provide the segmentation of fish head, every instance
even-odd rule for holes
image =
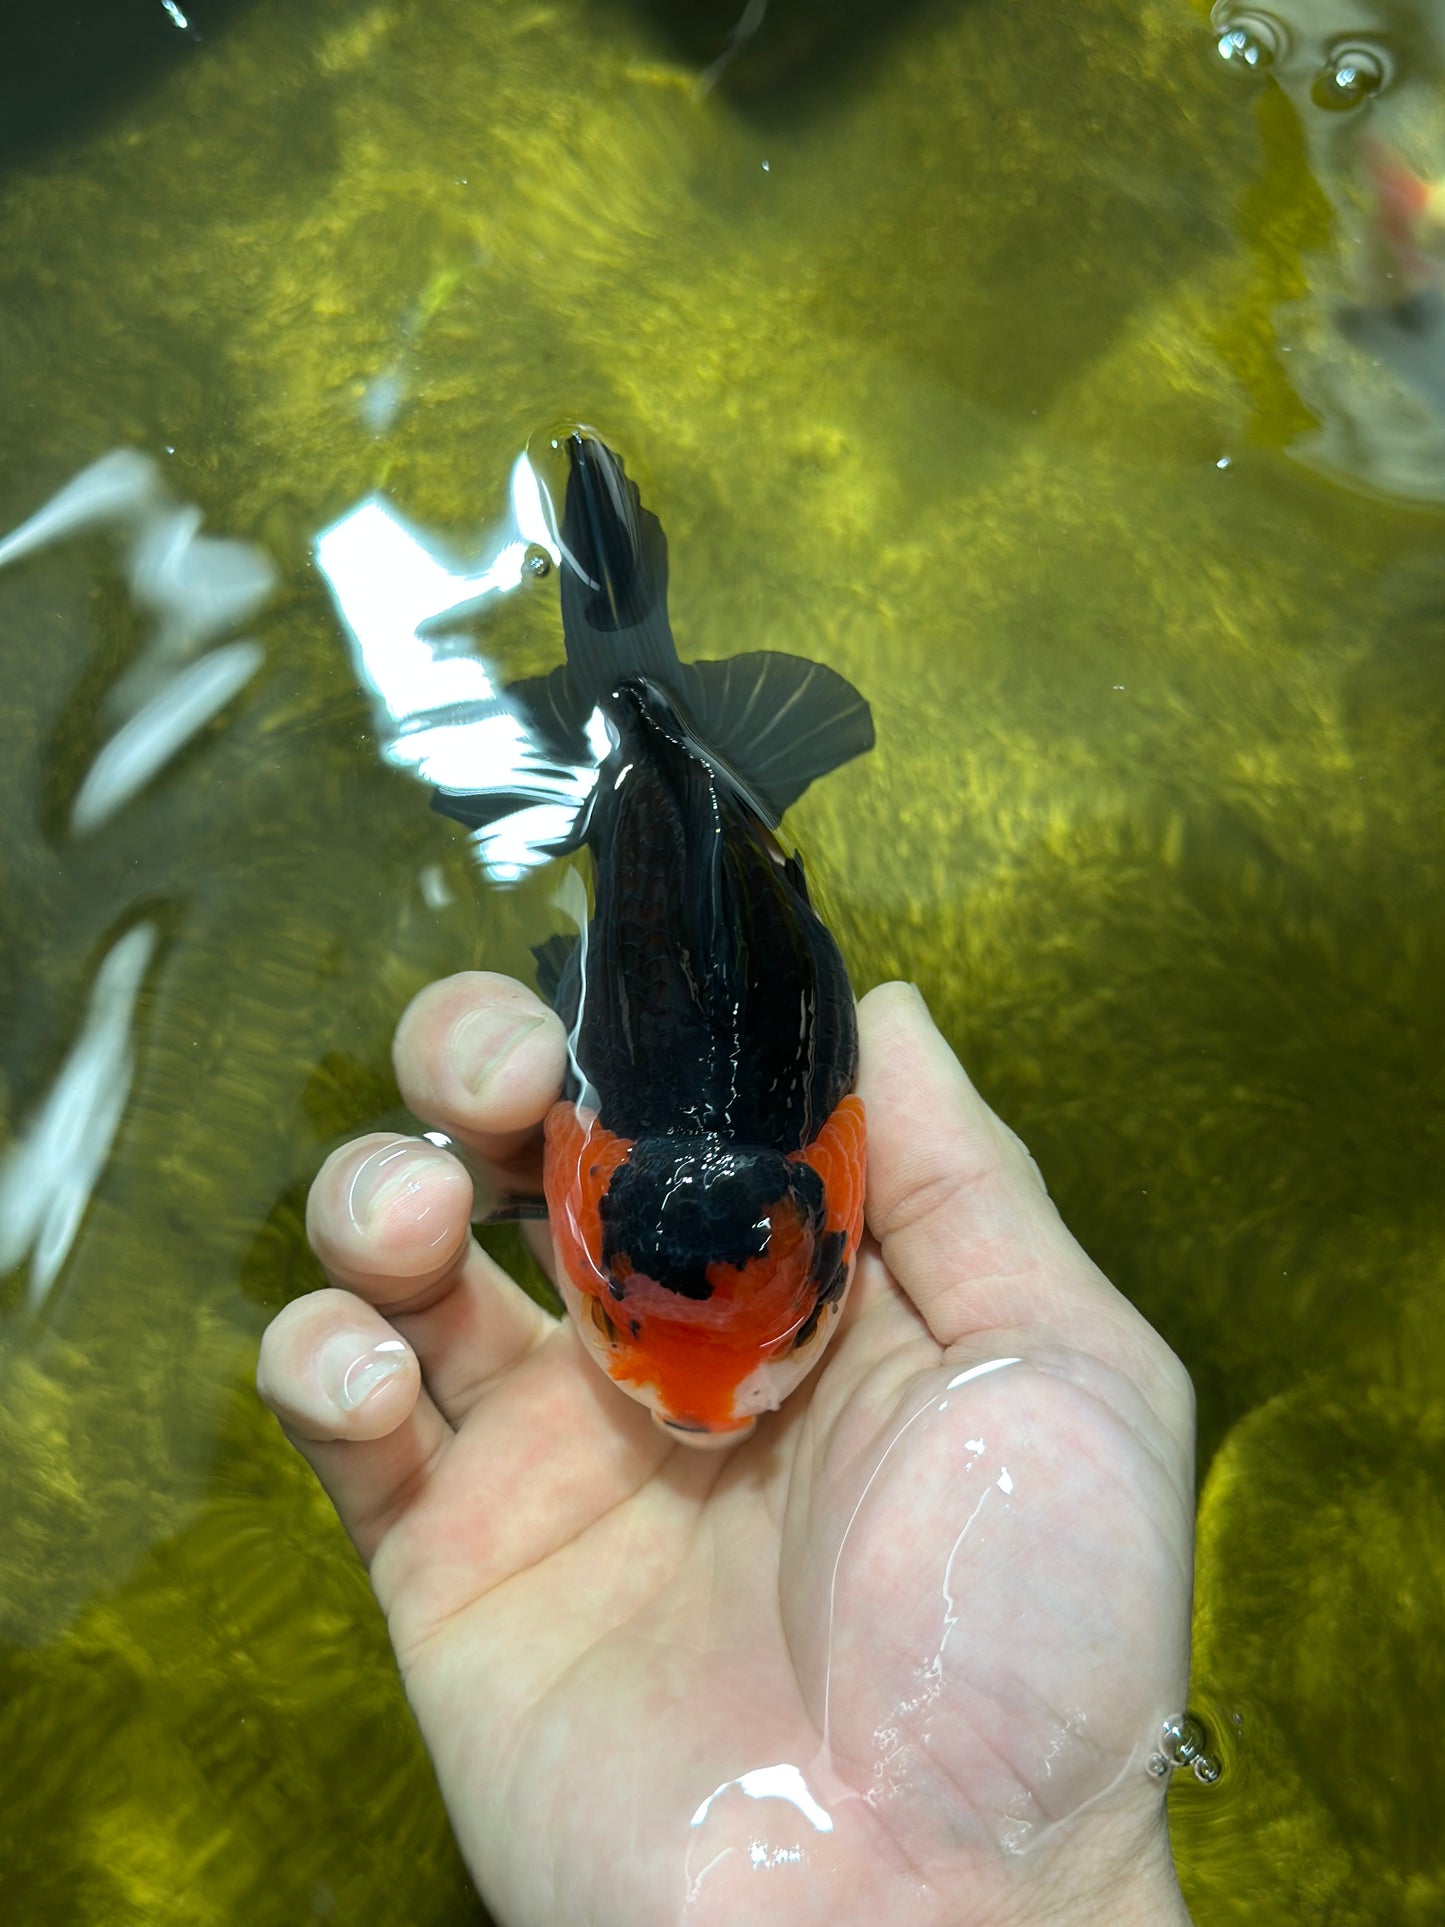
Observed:
[[[565,1102],[555,1106],[547,1125],[546,1186],[558,1258],[559,1285],[585,1346],[612,1381],[652,1410],[658,1423],[687,1443],[729,1445],[750,1433],[760,1412],[775,1409],[820,1359],[841,1312],[861,1228],[861,1105],[851,1097],[843,1124],[850,1143],[840,1158],[832,1145],[793,1154],[730,1142],[718,1133],[624,1141],[603,1130],[586,1110]]]

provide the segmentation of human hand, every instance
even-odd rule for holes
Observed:
[[[486,1899],[506,1927],[741,1927],[887,1921],[890,1927],[999,1922],[1187,1920],[1169,1856],[1162,1787],[1145,1769],[1165,1718],[1184,1709],[1192,1542],[1192,1396],[1186,1374],[1160,1338],[1096,1269],[1059,1221],[1027,1152],[978,1097],[914,991],[893,983],[861,1000],[861,1085],[869,1129],[868,1226],[842,1327],[819,1370],[735,1451],[702,1453],[673,1443],[596,1369],[571,1327],[537,1308],[470,1238],[471,1181],[459,1161],[422,1140],[367,1137],[332,1156],[312,1187],[309,1234],[334,1286],[285,1307],[264,1336],[257,1384],[325,1486],[368,1567],[460,1844]],[[406,1100],[493,1172],[526,1170],[563,1076],[560,1023],[519,984],[474,972],[431,986],[402,1018],[395,1061]]]

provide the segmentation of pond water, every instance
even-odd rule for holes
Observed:
[[[1428,1739],[1445,1712],[1445,1067],[1445,384],[1444,245],[1429,182],[1445,172],[1445,7],[1292,0],[1242,18],[1175,0],[749,7],[644,0],[448,0],[181,7],[157,0],[144,55],[107,87],[29,102],[0,158],[0,529],[10,529],[109,449],[150,457],[150,500],[181,549],[203,528],[256,583],[207,634],[170,634],[171,666],[244,642],[165,767],[81,805],[97,753],[144,692],[160,604],[114,526],[79,530],[0,569],[0,1180],[77,1102],[77,1052],[93,1067],[76,1183],[6,1229],[0,1303],[0,1798],[7,1914],[26,1923],[456,1923],[480,1920],[350,1547],[250,1389],[257,1337],[273,1308],[317,1279],[299,1227],[307,1181],[333,1143],[394,1113],[389,1032],[413,991],[459,966],[527,971],[547,885],[490,886],[408,776],[384,767],[311,544],[374,490],[463,559],[483,553],[520,447],[545,422],[583,417],[620,448],[670,535],[673,621],[685,656],[771,646],[823,657],[870,696],[879,748],[809,793],[794,815],[857,983],[916,979],[990,1100],[1029,1142],[1075,1232],[1185,1360],[1199,1389],[1201,1511],[1193,1700],[1225,1765],[1218,1785],[1175,1784],[1175,1850],[1196,1921],[1435,1922],[1445,1917],[1442,1776]],[[512,597],[486,644],[509,675],[556,660],[555,596]]]

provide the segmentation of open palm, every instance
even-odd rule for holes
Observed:
[[[471,1181],[458,1161],[422,1140],[364,1138],[329,1161],[311,1195],[312,1239],[337,1287],[289,1305],[266,1334],[258,1380],[366,1559],[462,1848],[498,1918],[507,1924],[912,1922],[1185,1919],[1169,1863],[1161,1791],[1144,1767],[1164,1720],[1184,1707],[1191,1539],[1191,1391],[1178,1361],[1070,1239],[1024,1150],[975,1093],[914,992],[895,984],[862,1000],[862,1092],[869,1120],[868,1230],[843,1327],[818,1373],[746,1443],[722,1455],[676,1445],[599,1373],[570,1328],[541,1312],[470,1240]],[[486,1166],[525,1168],[560,1082],[564,1049],[557,1020],[516,983],[471,973],[432,987],[410,1009],[397,1038],[397,1070],[409,1102]]]

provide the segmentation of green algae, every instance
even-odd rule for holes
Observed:
[[[37,1322],[17,1277],[0,1298],[7,1528],[0,1565],[7,1890],[28,1922],[466,1921],[476,1916],[350,1548],[245,1388],[267,1312],[318,1277],[301,1239],[306,1182],[331,1143],[395,1114],[388,1037],[416,988],[463,964],[523,972],[548,919],[545,884],[486,894],[412,782],[384,770],[307,548],[318,529],[373,487],[466,553],[501,506],[511,458],[539,424],[578,413],[614,437],[670,534],[675,624],[686,655],[768,646],[824,655],[873,699],[878,753],[807,797],[795,817],[860,986],[894,974],[919,980],[988,1095],[1030,1142],[1070,1223],[1185,1358],[1199,1387],[1204,1495],[1196,1695],[1228,1760],[1222,1786],[1175,1793],[1180,1864],[1197,1920],[1322,1917],[1342,1923],[1439,1917],[1434,1781],[1397,1752],[1445,1711],[1426,1632],[1441,1597],[1435,1478],[1441,1350],[1445,725],[1438,517],[1315,480],[1281,454],[1311,412],[1289,384],[1272,317],[1309,285],[1332,228],[1286,110],[1219,86],[1198,12],[1185,5],[914,9],[832,90],[705,95],[643,12],[583,4],[263,5],[93,135],[0,182],[0,525],[9,526],[97,452],[128,441],[157,453],[215,530],[265,543],[286,582],[255,628],[268,653],[258,682],[116,821],[80,843],[63,826],[96,737],[95,706],[140,639],[110,547],[86,538],[0,575],[7,700],[0,718],[0,1090],[5,1144],[55,1076],[104,946],[143,909],[164,933],[138,1014],[138,1073],[122,1134],[65,1273]],[[542,594],[507,609],[487,644],[517,674],[556,659],[555,611]],[[1350,1574],[1333,1618],[1318,1615],[1331,1571]]]
[[[1445,1903],[1436,1814],[1445,1788],[1425,1731],[1445,1692],[1439,1635],[1445,1564],[1445,1397],[1420,1400],[1387,1388],[1319,1377],[1260,1407],[1237,1427],[1211,1468],[1200,1507],[1201,1594],[1196,1624],[1197,1668],[1209,1682],[1213,1725],[1225,1742],[1228,1770],[1218,1807],[1198,1795],[1176,1803],[1176,1835],[1198,1878],[1219,1894],[1218,1919],[1268,1923],[1307,1919],[1382,1920],[1412,1926],[1440,1919]]]
[[[384,1628],[361,1573],[314,1483],[275,1448],[268,1417],[241,1391],[228,1398],[218,1437],[220,1469],[193,1520],[146,1551],[130,1579],[81,1612],[64,1634],[37,1650],[9,1649],[0,1661],[7,1721],[32,1743],[8,1748],[0,1785],[8,1812],[28,1818],[7,1835],[6,1900],[16,1920],[203,1923],[405,1919],[422,1927],[484,1918],[459,1864],[423,1750],[392,1666]]]

